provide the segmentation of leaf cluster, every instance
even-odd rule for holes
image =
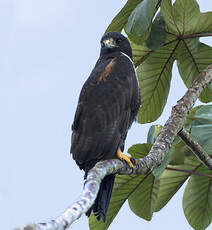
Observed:
[[[156,121],[162,113],[169,93],[172,76],[173,63],[176,61],[180,76],[187,88],[208,65],[212,63],[212,47],[200,42],[200,37],[212,36],[212,12],[201,13],[198,4],[195,0],[176,0],[173,4],[171,0],[128,0],[126,4],[112,21],[106,31],[120,31],[124,30],[130,41],[133,51],[133,59],[134,63],[137,68],[137,73],[141,91],[142,103],[138,116],[138,123],[146,123]],[[104,230],[108,228],[124,203],[127,201],[131,210],[139,217],[149,221],[152,219],[154,212],[160,211],[170,200],[185,182],[188,181],[184,191],[183,200],[183,208],[185,216],[189,224],[196,230],[202,230],[207,228],[212,221],[212,171],[202,164],[185,144],[178,138],[176,138],[173,145],[167,154],[162,164],[150,174],[146,175],[117,175],[114,188],[107,215],[106,223],[98,222],[92,214],[89,220],[89,225],[91,230]],[[203,148],[208,155],[212,154],[212,105],[199,106],[194,108],[187,117],[186,128],[190,133]],[[128,151],[134,158],[142,158],[147,155],[162,126],[152,125],[147,136],[147,143],[133,145]],[[212,85],[204,89],[199,98],[201,102],[207,103],[212,101]]]
[[[141,89],[142,103],[138,118],[139,123],[146,123],[155,121],[162,113],[167,101],[172,77],[172,70],[174,61],[176,61],[180,76],[186,86],[189,87],[194,80],[203,70],[207,66],[212,63],[212,48],[198,40],[202,37],[212,36],[212,12],[201,13],[198,4],[195,0],[176,0],[173,5],[171,0],[151,0],[135,1],[129,0],[108,27],[106,31],[120,31],[124,29],[131,43],[133,51],[133,57],[134,63],[137,68],[137,73]],[[207,103],[212,101],[212,86],[208,86],[202,93],[199,99],[203,102]]]

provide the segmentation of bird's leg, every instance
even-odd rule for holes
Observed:
[[[122,159],[126,161],[130,168],[134,167],[133,166],[133,165],[130,159],[131,159],[131,156],[124,155],[121,151],[119,147],[117,151],[117,156],[121,161]]]

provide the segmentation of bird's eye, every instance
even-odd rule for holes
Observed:
[[[121,39],[117,39],[116,42],[118,44],[123,40]]]

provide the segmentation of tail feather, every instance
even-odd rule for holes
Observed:
[[[115,178],[115,174],[112,174],[107,176],[102,180],[98,194],[93,206],[87,211],[86,215],[89,217],[92,211],[96,217],[98,221],[102,219],[103,222],[107,221],[106,220],[106,213],[108,209],[109,204],[112,193]]]

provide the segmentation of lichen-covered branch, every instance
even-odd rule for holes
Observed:
[[[183,97],[178,101],[177,105],[172,108],[171,116],[170,116],[157,138],[148,155],[144,158],[137,160],[136,166],[132,169],[129,168],[126,163],[119,161],[121,160],[116,159],[104,161],[97,163],[95,167],[89,171],[88,176],[85,182],[82,194],[79,200],[76,202],[69,208],[60,216],[54,220],[45,223],[35,224],[29,225],[22,228],[14,229],[17,230],[63,230],[67,229],[70,225],[90,208],[94,201],[97,195],[101,181],[105,176],[112,173],[127,174],[145,174],[151,171],[159,165],[160,165],[164,158],[166,153],[170,148],[174,139],[178,133],[183,127],[185,123],[187,113],[189,112],[202,91],[208,84],[212,82],[212,64],[206,68],[194,82]]]
[[[212,160],[207,153],[205,153],[203,149],[192,137],[185,129],[182,129],[178,134],[178,135],[192,151],[208,168],[212,170]]]
[[[100,162],[96,164],[96,166],[89,171],[87,178],[84,183],[83,191],[78,201],[77,201],[72,205],[61,215],[57,218],[53,220],[44,223],[30,224],[23,227],[14,229],[15,230],[65,230],[76,220],[90,208],[94,202],[96,197],[102,180],[105,176],[113,173],[117,173],[121,171],[127,174],[131,174],[133,169],[130,169],[126,163],[121,161],[117,159],[112,159],[114,160],[109,160]]]

